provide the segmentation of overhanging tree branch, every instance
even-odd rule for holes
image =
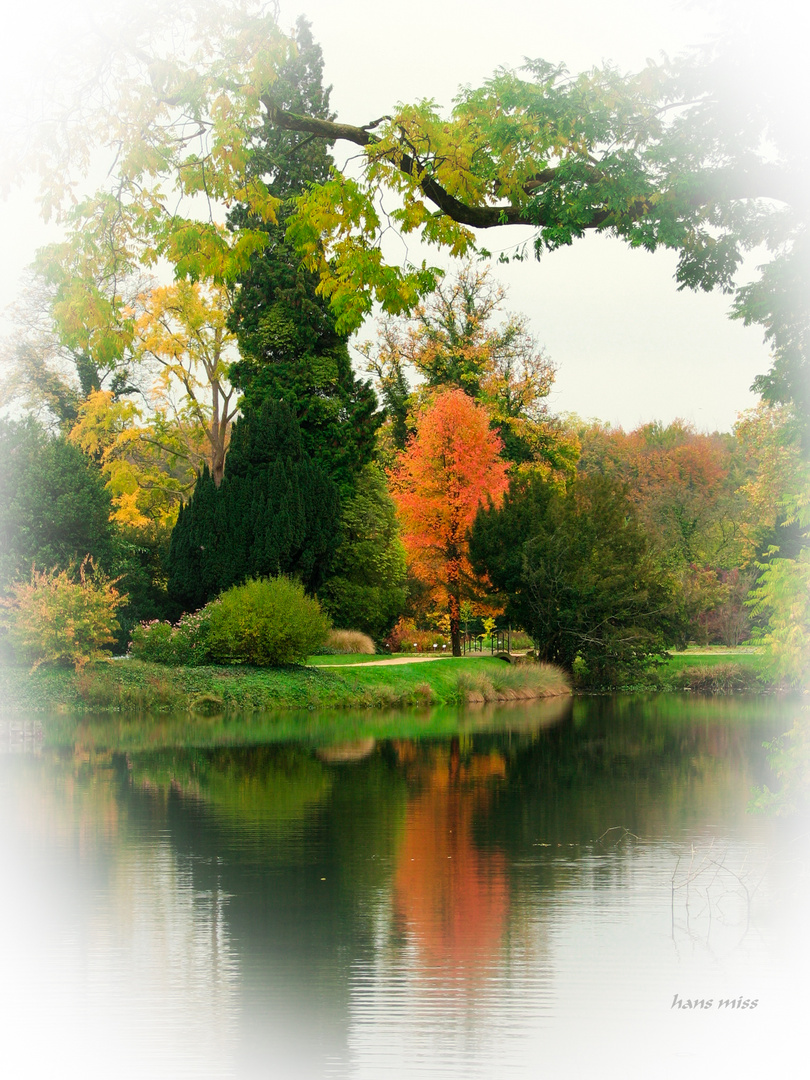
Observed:
[[[705,171],[697,185],[693,186],[688,202],[691,209],[698,209],[723,199],[771,199],[797,207],[807,207],[808,187],[801,176],[797,176],[777,165],[759,163],[753,168],[722,167]],[[484,229],[507,225],[526,225],[541,229],[558,225],[555,215],[534,203],[531,210],[510,204],[490,206],[473,206],[459,200],[425,172],[411,145],[411,152],[403,150],[387,151],[388,160],[404,174],[415,179],[426,198],[458,224]],[[277,107],[268,95],[261,98],[271,124],[283,130],[294,131],[331,142],[343,140],[365,148],[381,141],[370,129],[378,125],[384,117],[360,127],[292,113]],[[650,202],[640,197],[622,208],[620,215],[613,208],[593,209],[587,220],[576,223],[581,230],[597,229],[616,224],[619,215],[624,222],[640,220],[650,212]],[[561,181],[561,169],[550,167],[526,179],[523,189],[527,196],[534,197]],[[604,182],[606,176],[591,156],[579,166],[592,177],[594,183]]]

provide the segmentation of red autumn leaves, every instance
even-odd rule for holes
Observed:
[[[448,610],[454,655],[458,650],[461,600],[465,584],[473,578],[468,559],[467,535],[479,507],[490,498],[498,506],[508,485],[508,463],[501,458],[502,443],[498,435],[491,430],[488,412],[460,389],[450,389],[437,395],[419,417],[415,431],[390,474],[392,492],[402,525],[402,535],[412,572],[430,588],[435,600]]]

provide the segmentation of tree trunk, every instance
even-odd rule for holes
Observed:
[[[449,611],[452,654],[455,657],[461,657],[460,624],[460,603],[458,587],[458,582],[451,582],[451,587],[449,601]]]

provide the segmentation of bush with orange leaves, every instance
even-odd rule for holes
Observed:
[[[0,601],[0,624],[6,632],[6,638],[18,660],[32,664],[31,671],[46,663],[72,664],[78,671],[89,662],[108,658],[115,633],[119,628],[115,611],[127,601],[127,596],[118,592],[116,585],[119,579],[110,580],[87,556],[77,569],[74,564],[65,570],[32,570],[31,580],[11,586],[10,595]]]

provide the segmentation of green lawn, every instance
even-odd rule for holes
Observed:
[[[361,666],[347,670],[305,665],[282,668],[218,667],[176,668],[128,659],[93,665],[78,674],[69,669],[42,668],[30,675],[24,668],[0,668],[0,713],[121,711],[127,713],[186,711],[209,713],[234,710],[299,709],[452,704],[470,700],[500,700],[568,693],[568,683],[560,670],[544,665],[513,667],[489,656],[472,659],[450,658],[435,662],[394,665]]]
[[[708,693],[754,692],[772,688],[765,673],[764,656],[755,649],[748,646],[730,649],[720,647],[688,648],[685,652],[671,652],[664,664],[657,666],[651,673],[650,679],[664,689],[685,690]]]

